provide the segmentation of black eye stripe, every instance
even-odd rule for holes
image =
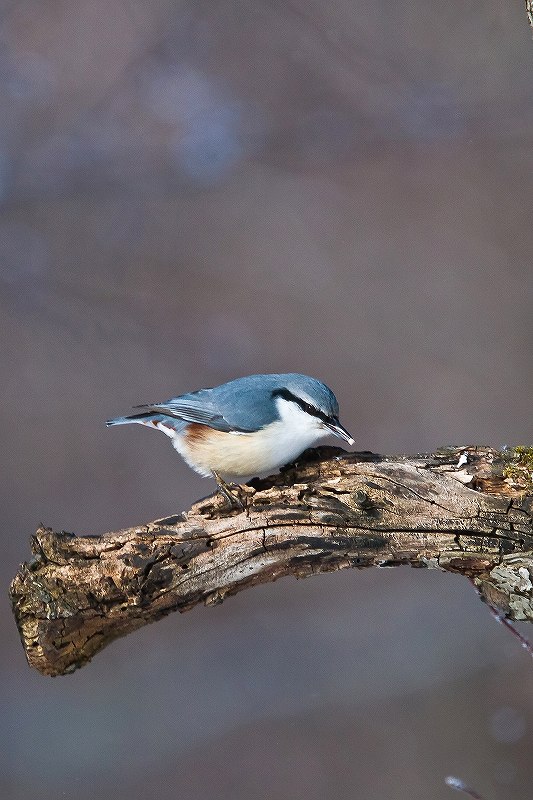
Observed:
[[[304,411],[309,414],[316,417],[324,422],[329,422],[330,418],[320,410],[295,395],[290,390],[283,388],[272,391],[272,397],[282,397],[282,398],[295,403]]]

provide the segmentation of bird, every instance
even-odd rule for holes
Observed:
[[[260,374],[241,377],[212,388],[204,388],[172,398],[164,402],[134,406],[135,413],[107,420],[106,425],[140,424],[163,432],[170,438],[173,446],[191,468],[204,477],[214,478],[221,493],[232,506],[242,506],[241,501],[232,493],[230,483],[255,475],[269,473],[293,461],[306,449],[324,437],[334,435],[353,445],[355,441],[339,421],[339,406],[334,393],[321,381],[303,374],[287,373],[283,374]]]

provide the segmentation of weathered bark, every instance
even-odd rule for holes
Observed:
[[[528,18],[528,21],[531,27],[533,27],[533,0],[525,0],[526,13]]]
[[[409,565],[438,568],[463,574],[474,582],[482,596],[509,618],[533,621],[533,535],[532,458],[529,450],[503,451],[472,447],[446,449],[428,456],[386,458],[368,453],[348,454],[333,448],[320,448],[276,477],[252,482],[239,490],[247,508],[242,512],[230,511],[218,495],[195,504],[189,512],[104,536],[81,537],[40,527],[32,541],[33,561],[23,565],[11,585],[12,604],[29,664],[45,674],[58,675],[74,671],[110,642],[175,610],[186,611],[198,603],[213,604],[245,588],[289,575],[300,577],[350,567]]]

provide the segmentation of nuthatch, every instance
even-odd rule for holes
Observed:
[[[160,403],[137,406],[139,413],[108,420],[107,425],[138,423],[161,431],[171,438],[173,445],[190,467],[205,477],[214,477],[221,491],[231,504],[240,504],[225,482],[274,470],[294,460],[307,448],[331,434],[346,440],[351,446],[355,441],[338,420],[338,402],[332,391],[320,381],[301,374],[290,373],[246,376],[215,387],[198,390]]]

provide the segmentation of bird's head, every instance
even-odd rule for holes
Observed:
[[[276,405],[280,418],[289,422],[293,420],[300,425],[306,425],[312,430],[316,430],[317,438],[331,434],[343,439],[352,445],[355,441],[339,421],[339,408],[337,400],[332,391],[322,382],[304,375],[293,374],[287,377],[285,385],[273,389],[272,398]]]

